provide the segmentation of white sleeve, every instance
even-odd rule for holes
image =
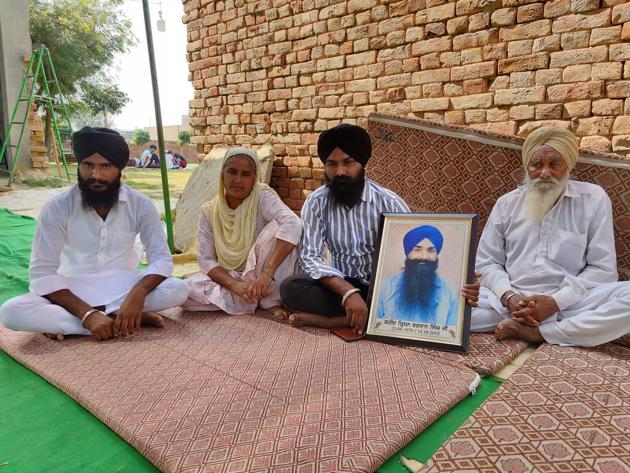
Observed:
[[[143,272],[144,275],[155,274],[167,277],[171,275],[173,268],[172,257],[167,242],[166,236],[164,232],[159,213],[151,201],[147,199],[142,201],[139,207],[139,217],[140,237],[142,242],[146,249],[148,264],[147,268]]]
[[[307,199],[301,213],[304,229],[300,251],[300,259],[301,265],[307,275],[314,279],[333,276],[344,278],[344,274],[335,268],[325,264],[323,258],[324,246],[327,240],[322,213],[320,207],[315,199]]]
[[[40,296],[44,296],[53,292],[68,288],[67,281],[57,273],[60,263],[60,259],[67,236],[67,213],[59,201],[53,200],[44,205],[41,211],[32,245],[31,259],[29,269],[30,291]]]
[[[216,253],[212,228],[207,218],[202,210],[199,215],[197,238],[197,248],[199,265],[202,272],[207,275],[212,270],[218,266],[220,266]]]
[[[298,216],[276,195],[270,192],[263,191],[260,196],[259,207],[263,220],[267,222],[274,220],[278,223],[279,227],[275,238],[283,240],[295,245],[299,244],[302,233],[302,222]]]
[[[481,284],[489,289],[500,299],[505,292],[511,289],[511,284],[509,276],[505,269],[506,257],[504,228],[503,217],[501,207],[501,202],[497,201],[490,215],[482,233],[477,250],[476,259],[476,271],[482,273]]]

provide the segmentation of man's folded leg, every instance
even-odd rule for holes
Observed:
[[[145,300],[144,307],[145,312],[159,311],[181,306],[188,298],[188,288],[183,280],[175,278],[166,278],[148,294]],[[108,314],[118,311],[127,296],[123,296],[107,305],[105,312]]]
[[[289,316],[289,323],[295,326],[307,325],[325,328],[338,328],[350,326],[346,316],[346,312],[341,303],[342,297],[324,286],[319,280],[315,280],[306,275],[289,277],[282,284],[279,290],[284,306],[296,312]],[[361,295],[365,301],[369,287],[356,279],[346,278],[346,280],[361,291]]]
[[[493,332],[500,323],[507,318],[510,318],[510,314],[505,308],[501,306],[496,297],[485,287],[481,287],[479,294],[478,307],[471,310],[471,331],[476,332]]]
[[[18,331],[70,335],[91,335],[91,332],[82,326],[81,320],[60,306],[53,304],[46,298],[30,293],[7,300],[0,308],[0,323],[10,329]]]
[[[630,282],[617,282],[616,283],[604,284],[589,290],[589,294],[580,302],[559,313],[557,320],[552,320],[547,323],[541,324],[539,328],[541,334],[548,343],[560,345],[589,347],[596,346],[612,341],[630,332]]]
[[[332,317],[345,314],[345,311],[341,305],[341,297],[331,291],[318,281],[306,275],[299,275],[290,277],[284,280],[280,287],[280,293],[283,304],[291,310]]]

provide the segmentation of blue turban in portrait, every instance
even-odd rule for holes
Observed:
[[[405,255],[408,255],[419,242],[426,238],[432,242],[438,254],[440,253],[443,245],[443,236],[437,228],[429,225],[422,225],[424,226],[417,227],[411,230],[404,236],[403,243]]]

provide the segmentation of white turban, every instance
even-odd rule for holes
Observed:
[[[542,146],[549,146],[556,150],[561,156],[569,168],[569,171],[573,169],[578,159],[579,151],[576,138],[572,132],[558,127],[541,127],[532,132],[525,140],[522,150],[523,165],[526,169],[535,151]]]

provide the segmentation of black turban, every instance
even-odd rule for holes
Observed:
[[[372,150],[371,140],[369,134],[362,128],[358,126],[349,124],[340,124],[320,134],[318,141],[318,146],[317,150],[320,160],[324,163],[335,148],[338,148],[358,162],[365,166],[370,158]]]
[[[86,126],[72,135],[72,144],[77,163],[81,163],[85,159],[94,154],[97,153],[121,170],[126,166],[130,156],[129,148],[124,138],[117,132],[113,130],[105,128],[94,128]]]

